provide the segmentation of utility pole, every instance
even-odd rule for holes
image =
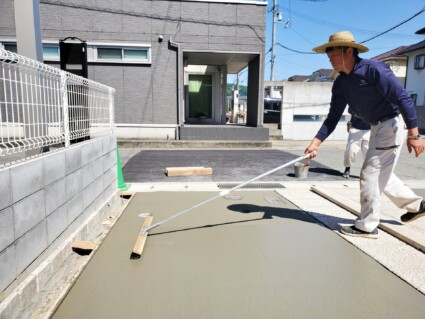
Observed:
[[[39,0],[14,0],[16,34],[18,53],[25,56],[43,63],[42,39],[40,23]]]
[[[273,18],[272,35],[272,39],[271,58],[271,68],[270,81],[274,81],[274,72],[275,52],[275,44],[276,24],[278,11],[277,13],[277,0],[273,0],[273,5],[272,10]]]

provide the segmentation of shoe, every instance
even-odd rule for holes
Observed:
[[[378,231],[376,227],[372,232],[366,232],[356,228],[353,224],[352,226],[341,226],[340,232],[347,235],[357,237],[361,237],[374,239],[378,238]]]
[[[343,174],[342,173],[342,177],[348,179],[350,176],[350,167],[346,167],[346,168]]]
[[[425,200],[422,200],[419,211],[415,213],[409,212],[401,216],[401,221],[407,223],[405,222],[410,222],[415,220],[421,217],[425,217]]]

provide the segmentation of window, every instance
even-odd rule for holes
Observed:
[[[17,53],[17,45],[15,44],[4,44],[4,49],[11,52],[16,53]]]
[[[43,59],[51,61],[52,60],[59,61],[60,59],[59,51],[59,47],[58,45],[50,44],[43,44]]]
[[[413,101],[415,106],[417,105],[417,94],[410,94],[410,98],[411,97]]]
[[[100,46],[96,48],[97,55],[96,53],[96,62],[109,62],[132,63],[150,63],[149,52],[150,48],[124,47],[102,47]]]
[[[124,49],[124,59],[134,59],[147,60],[148,58],[148,51],[145,49],[142,50],[138,49]]]
[[[421,54],[423,55],[419,55],[415,56],[415,60],[414,67],[416,69],[424,69],[425,67],[425,54]]]
[[[97,51],[97,56],[98,60],[121,60],[122,58],[122,49],[114,48],[98,48]]]
[[[57,44],[52,44],[48,43],[50,44],[43,44],[43,60],[48,61],[59,61],[60,58],[59,53],[59,45]],[[14,43],[3,42],[3,45],[4,49],[14,53],[18,53],[17,49],[17,45],[15,41]]]
[[[88,51],[87,54],[88,62],[97,63],[112,63],[145,64],[151,64],[151,48],[150,44],[120,43],[88,43],[87,46]],[[43,41],[43,61],[60,61],[59,41],[46,40],[48,41]],[[19,54],[17,51],[16,39],[5,39],[0,41],[0,48]]]

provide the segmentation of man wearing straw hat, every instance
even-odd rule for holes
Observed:
[[[340,73],[332,86],[332,96],[328,115],[318,132],[306,149],[304,154],[311,153],[310,158],[316,157],[319,146],[334,130],[347,104],[350,112],[371,125],[371,130],[369,146],[361,171],[360,182],[360,193],[361,213],[352,226],[341,226],[341,232],[348,235],[371,238],[377,238],[380,212],[380,198],[382,191],[389,197],[396,206],[408,210],[401,218],[402,222],[409,222],[425,215],[425,202],[423,198],[417,195],[409,188],[393,173],[401,150],[402,144],[406,141],[409,153],[414,151],[417,158],[424,150],[424,145],[418,130],[418,121],[414,104],[409,95],[386,64],[376,60],[362,59],[357,54],[367,52],[368,48],[361,44],[355,42],[353,35],[347,31],[342,31],[331,35],[328,42],[312,49],[318,53],[326,53],[335,71]]]

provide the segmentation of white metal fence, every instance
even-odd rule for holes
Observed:
[[[104,85],[8,51],[0,50],[0,156],[2,156],[58,145],[62,147],[67,147],[72,143],[91,138],[113,134],[114,120],[114,89]]]

